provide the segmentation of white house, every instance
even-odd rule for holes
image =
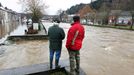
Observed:
[[[132,15],[131,15],[130,11],[125,11],[121,12],[120,16],[118,18],[117,23],[120,24],[127,24],[131,23],[132,19]]]

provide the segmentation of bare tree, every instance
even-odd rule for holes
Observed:
[[[90,20],[93,24],[94,25],[95,20],[96,16],[96,12],[90,12],[92,13],[88,13],[85,15],[86,19]]]
[[[45,3],[41,0],[19,0],[19,3],[22,4],[23,9],[25,12],[32,13],[32,21],[35,22],[39,22],[39,20],[42,16],[44,14],[44,10],[46,7]]]
[[[63,11],[64,10],[61,9],[57,10],[57,15],[60,15]]]
[[[133,5],[134,1],[134,0],[129,0],[127,4],[130,4],[127,6],[129,7],[125,9],[129,10],[132,16],[132,22],[130,28],[131,29],[133,29],[134,19],[134,3]]]
[[[81,10],[79,10],[78,14],[79,14],[81,18],[86,20],[86,24],[87,24],[89,19],[93,21],[94,21],[94,18],[95,12],[89,5],[85,5]],[[92,15],[92,16],[91,17],[91,15]]]
[[[99,13],[96,15],[101,18],[101,23],[106,24],[107,26],[108,22],[108,19],[110,11],[111,10],[109,4],[108,0],[103,0],[103,2],[101,6],[98,11]]]
[[[108,12],[97,12],[96,15],[96,20],[99,24],[104,25],[102,24],[107,24],[108,18]]]
[[[57,12],[58,17],[59,15],[59,20],[62,20],[62,14],[60,14],[64,11],[61,9],[60,8]]]
[[[2,4],[0,2],[0,7],[2,7]]]

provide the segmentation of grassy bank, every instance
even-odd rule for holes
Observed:
[[[134,31],[134,24],[133,27],[131,30],[129,25],[127,26],[119,25],[113,26],[115,25],[88,25],[91,26],[102,27],[109,28],[113,28],[126,30],[130,30]]]

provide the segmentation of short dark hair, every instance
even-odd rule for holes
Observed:
[[[73,19],[74,22],[79,21],[80,21],[80,17],[78,16],[74,16]]]

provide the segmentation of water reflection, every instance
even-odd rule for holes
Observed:
[[[19,22],[15,21],[11,23],[0,24],[0,38],[4,37],[6,35],[11,33],[12,31],[16,29],[19,24]]]

